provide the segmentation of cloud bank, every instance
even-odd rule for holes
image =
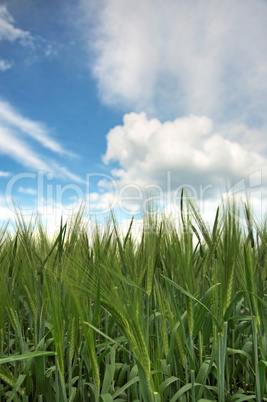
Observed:
[[[219,120],[228,121],[236,118],[259,124],[265,119],[265,109],[267,98],[267,2],[260,0],[227,0],[220,2],[205,0],[166,0],[162,1],[146,0],[125,1],[119,0],[108,0],[102,3],[90,42],[90,53],[93,47],[95,55],[92,71],[98,83],[100,95],[103,101],[112,106],[117,105],[127,110],[146,111],[150,116],[155,115],[164,120],[190,114],[205,115]],[[84,10],[88,7],[84,1]]]
[[[98,84],[99,94],[104,103],[125,112],[123,124],[112,129],[107,136],[107,148],[102,162],[113,167],[112,174],[120,188],[129,185],[144,187],[154,184],[166,190],[168,171],[172,177],[172,189],[186,184],[196,187],[210,185],[220,193],[223,188],[246,178],[246,183],[250,186],[250,179],[255,173],[260,175],[262,188],[266,187],[267,167],[266,105],[267,101],[267,2],[260,0],[226,0],[220,3],[208,0],[172,0],[158,1],[148,0],[140,1],[107,0],[102,2],[97,14],[86,2],[82,2],[87,21],[91,12],[97,20],[90,32],[89,43],[91,70]],[[110,194],[111,182],[100,181],[99,188]],[[94,57],[92,62],[92,49]]]
[[[238,180],[243,177],[247,176],[261,169],[263,177],[267,177],[267,159],[263,152],[264,147],[255,151],[251,146],[251,140],[259,143],[264,134],[260,131],[252,130],[244,126],[231,126],[232,136],[227,127],[223,128],[219,131],[214,130],[212,120],[204,116],[189,116],[162,123],[157,119],[148,119],[145,113],[132,113],[124,115],[123,124],[114,128],[107,134],[107,149],[103,159],[104,163],[118,162],[120,169],[113,169],[113,174],[123,186],[127,183],[135,183],[141,186],[153,183],[162,186],[166,179],[166,173],[171,170],[173,186],[190,185],[223,185],[229,177],[233,180]]]

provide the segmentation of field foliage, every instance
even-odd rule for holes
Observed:
[[[226,202],[217,212],[213,225],[206,225],[194,204],[182,197],[179,228],[173,220],[162,218],[148,212],[144,219],[144,230],[138,242],[131,234],[131,229],[122,237],[118,230],[115,219],[111,218],[104,234],[97,231],[90,238],[81,214],[66,225],[62,225],[56,238],[52,241],[38,222],[27,224],[18,213],[16,233],[11,236],[4,227],[0,239],[0,399],[4,401],[103,401],[219,401],[266,401],[267,335],[267,285],[267,221],[256,222],[249,207],[245,204],[240,210],[235,203]]]

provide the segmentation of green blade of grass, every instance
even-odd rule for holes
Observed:
[[[0,364],[3,364],[18,361],[25,360],[37,357],[46,356],[53,356],[57,353],[50,351],[37,351],[33,352],[29,352],[21,355],[12,355],[8,357],[4,358],[0,358]]]

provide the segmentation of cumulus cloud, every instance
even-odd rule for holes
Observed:
[[[267,100],[267,24],[267,3],[261,0],[226,0],[219,3],[206,0],[157,1],[149,0],[140,1],[107,0],[98,2],[98,9],[81,0],[86,21],[90,20],[89,43],[91,69],[97,82],[102,101],[112,107],[118,107],[125,112],[123,124],[110,130],[107,136],[107,149],[102,161],[111,167],[111,179],[99,181],[99,189],[111,195],[115,180],[120,192],[125,189],[124,195],[133,199],[127,203],[133,210],[135,206],[134,195],[143,202],[143,190],[151,191],[162,190],[164,201],[161,206],[172,205],[173,201],[166,197],[168,190],[187,185],[199,190],[212,187],[209,193],[210,199],[221,193],[222,189],[245,178],[246,186],[250,186],[250,179],[255,172],[260,172],[262,180],[259,186],[266,186],[267,168],[266,104]]]
[[[212,120],[205,116],[189,116],[162,123],[157,119],[148,119],[145,113],[131,113],[124,116],[123,125],[114,127],[107,135],[107,149],[103,159],[104,163],[118,162],[119,169],[114,169],[113,174],[118,180],[120,185],[133,184],[140,186],[151,184],[163,186],[167,179],[167,172],[171,173],[172,186],[190,185],[194,186],[205,185],[224,185],[226,179],[237,180],[261,169],[263,177],[267,176],[267,160],[263,153],[264,149],[258,150],[251,148],[250,144],[253,139],[247,137],[251,130],[244,127],[242,131],[240,126],[231,128],[236,135],[236,139],[227,138],[224,131],[220,132],[214,129]],[[262,134],[259,130],[255,130],[259,139]],[[240,129],[243,134],[241,139]]]
[[[226,0],[220,3],[207,0],[156,1],[152,0],[137,0],[133,1],[109,0],[102,3],[90,44],[96,53],[92,71],[98,82],[100,94],[104,102],[111,105],[117,104],[124,108],[147,112],[165,119],[188,114],[204,115],[228,120],[237,117],[248,119],[264,119],[267,96],[267,39],[267,3],[261,0]],[[85,9],[90,6],[83,2]]]
[[[103,208],[102,202],[105,195],[110,197],[112,207],[120,213],[130,216],[138,214],[143,214],[150,201],[152,209],[169,217],[174,221],[180,213],[181,191],[182,187],[188,195],[198,202],[199,209],[205,220],[212,225],[217,207],[225,198],[234,199],[241,205],[248,197],[258,217],[263,217],[265,213],[267,196],[266,185],[267,175],[266,140],[263,132],[258,129],[252,129],[244,125],[236,124],[222,126],[219,130],[215,128],[211,119],[205,116],[198,116],[192,115],[162,123],[157,119],[148,119],[145,113],[131,113],[124,116],[122,125],[114,127],[107,135],[107,149],[102,161],[111,167],[112,177],[99,181],[99,188],[106,193],[97,196],[93,205]],[[253,148],[253,141],[261,145]]]

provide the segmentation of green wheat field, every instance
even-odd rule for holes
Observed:
[[[144,229],[138,241],[132,236],[131,229],[122,237],[112,215],[104,233],[96,231],[90,238],[81,213],[65,225],[61,225],[59,232],[52,241],[38,220],[26,224],[22,216],[18,213],[16,231],[11,235],[7,228],[2,228],[0,244],[0,401],[90,401],[94,402],[125,401],[179,401],[183,402],[200,401],[267,401],[267,383],[266,379],[267,361],[267,219],[258,223],[247,203],[241,207],[226,201],[218,210],[212,225],[206,224],[194,203],[182,196],[179,229],[172,220],[149,213],[144,217]]]

